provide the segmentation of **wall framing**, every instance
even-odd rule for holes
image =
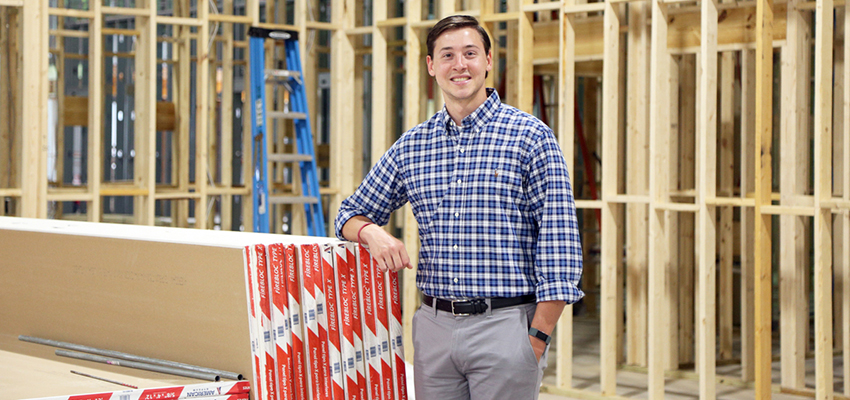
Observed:
[[[618,369],[629,366],[646,372],[650,398],[662,398],[670,371],[692,369],[698,373],[700,399],[717,397],[717,369],[718,363],[741,362],[740,381],[753,386],[759,399],[778,391],[807,392],[822,398],[834,398],[833,357],[844,357],[844,395],[850,395],[850,299],[850,114],[850,65],[843,47],[850,21],[840,0],[723,2],[708,0],[509,1],[504,10],[494,1],[406,1],[404,10],[396,2],[372,1],[370,10],[351,0],[330,0],[330,20],[307,17],[316,0],[296,0],[291,11],[283,1],[222,1],[220,11],[198,6],[198,1],[175,0],[173,10],[161,11],[159,0],[136,1],[134,7],[107,6],[96,0],[85,10],[64,7],[66,1],[0,0],[0,23],[14,27],[0,31],[0,94],[0,132],[0,215],[49,218],[51,203],[84,202],[87,220],[234,229],[232,212],[243,213],[243,226],[251,226],[250,202],[235,203],[250,195],[250,187],[234,177],[236,168],[245,171],[251,160],[234,154],[251,146],[244,134],[238,142],[236,72],[245,67],[247,42],[236,33],[251,25],[296,29],[303,35],[329,34],[329,46],[303,44],[306,63],[318,71],[321,54],[329,54],[330,115],[321,116],[318,77],[310,77],[312,112],[330,128],[327,141],[314,134],[330,177],[323,188],[331,217],[362,176],[360,149],[370,140],[368,163],[374,163],[399,134],[440,106],[441,97],[424,70],[424,37],[438,17],[461,12],[479,16],[494,37],[505,40],[494,47],[494,59],[505,69],[492,72],[489,85],[505,85],[505,101],[531,113],[539,107],[532,85],[534,74],[551,76],[557,94],[551,119],[575,182],[591,180],[602,188],[598,199],[576,186],[577,205],[584,216],[602,215],[598,243],[599,259],[586,264],[600,279],[584,283],[589,295],[599,297],[600,390],[576,389],[573,383],[573,307],[567,307],[557,329],[556,382],[547,391],[591,398],[616,397]],[[88,133],[85,185],[72,187],[47,180],[50,51],[62,60],[86,59],[88,84],[83,108],[61,90],[56,93],[63,124],[84,124]],[[110,182],[106,176],[105,60],[121,55],[135,62],[135,174],[131,182]],[[587,177],[576,132],[576,98],[586,87],[581,78],[601,79],[601,95],[578,96],[580,106],[600,111],[585,135],[600,149],[600,172]],[[417,252],[415,219],[407,208],[390,227],[402,235],[414,260]],[[169,131],[174,165],[167,185],[159,180],[157,152]],[[120,219],[104,213],[105,205],[114,196],[134,197],[135,215]],[[121,34],[138,38],[135,53],[119,55],[104,47],[104,37]],[[413,272],[404,273],[406,328],[418,303]],[[56,42],[65,37],[87,38],[89,54],[72,54]],[[170,64],[173,101],[162,101],[160,69]],[[106,26],[113,17],[135,18],[135,28],[123,30]],[[86,19],[87,30],[69,30],[50,21]],[[780,372],[772,372],[772,350],[780,350]],[[771,323],[779,320],[782,339],[773,343]],[[167,223],[156,210],[166,203],[172,204]],[[806,376],[804,362],[814,357],[815,376]],[[814,311],[814,331],[808,333],[808,310]],[[371,113],[365,118],[365,92],[370,93]],[[775,258],[781,283],[772,280]],[[394,94],[398,82],[403,82],[403,97]],[[833,93],[832,74],[842,77]],[[173,27],[170,35],[158,33],[162,26]],[[174,49],[163,58],[162,45]],[[774,78],[775,58],[782,66]],[[841,19],[833,26],[833,12]]]

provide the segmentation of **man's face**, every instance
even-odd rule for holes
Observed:
[[[443,92],[446,102],[467,102],[479,97],[482,102],[487,99],[484,87],[486,73],[491,70],[492,66],[491,54],[485,54],[483,41],[480,35],[474,28],[468,27],[445,32],[434,42],[433,59],[429,56],[426,60],[429,74],[434,77]]]

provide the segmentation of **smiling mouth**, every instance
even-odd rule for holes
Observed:
[[[452,78],[451,81],[454,82],[465,82],[471,79],[472,78],[466,77],[459,77],[455,78]]]

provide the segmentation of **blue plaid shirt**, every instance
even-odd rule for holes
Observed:
[[[336,235],[342,239],[341,228],[352,216],[363,215],[379,225],[387,225],[391,213],[409,201],[417,221],[421,244],[416,282],[419,289],[434,297],[452,299],[507,297],[536,294],[538,301],[562,300],[573,304],[584,295],[577,286],[582,270],[582,255],[574,202],[565,160],[551,129],[532,116],[502,103],[494,89],[488,89],[488,99],[462,121],[463,127],[456,126],[444,108],[428,120],[405,133],[378,161],[355,192],[342,203],[335,221]]]

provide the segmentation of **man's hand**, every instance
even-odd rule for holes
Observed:
[[[367,246],[378,267],[382,272],[391,271],[396,272],[406,268],[412,268],[408,254],[403,242],[388,233],[380,227],[374,224],[363,227],[360,231],[360,236],[361,243]]]
[[[546,343],[536,337],[529,335],[529,338],[537,360],[538,364],[546,348]]]
[[[534,317],[532,321],[531,326],[546,334],[551,336],[555,328],[557,322],[563,312],[566,303],[563,301],[543,301],[538,302]],[[546,348],[546,343],[538,338],[529,335],[529,339],[531,343],[538,361],[538,363]]]

